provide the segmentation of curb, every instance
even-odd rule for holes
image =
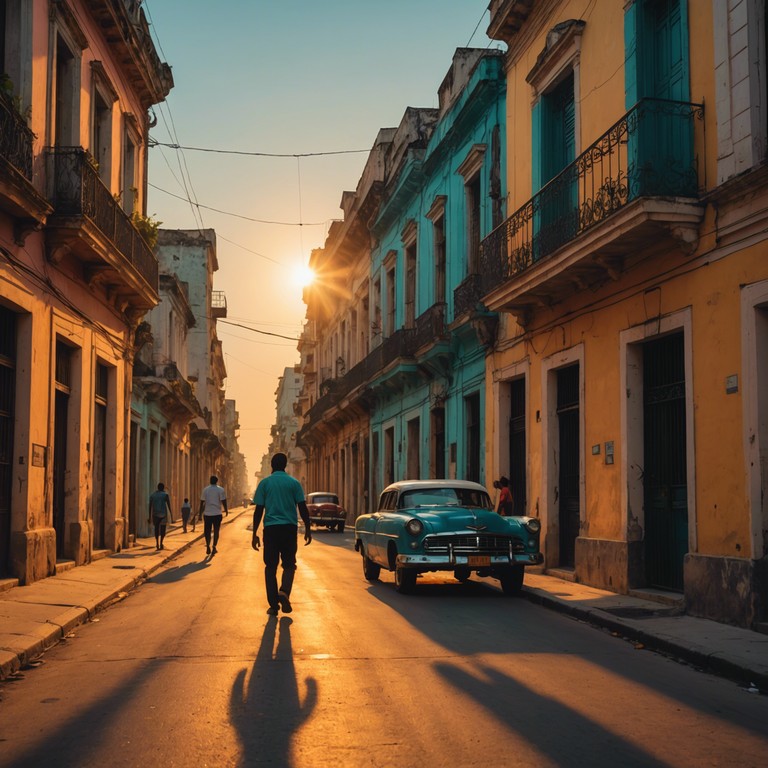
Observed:
[[[179,545],[177,549],[170,551],[167,557],[145,568],[137,568],[138,572],[126,578],[124,583],[82,606],[71,606],[53,619],[48,619],[45,624],[41,624],[41,634],[23,650],[15,651],[5,648],[0,648],[0,680],[5,681],[37,659],[48,650],[56,645],[77,627],[89,621],[98,613],[137,587],[160,569],[164,567],[180,554],[186,551],[203,538],[203,530],[195,537]],[[221,524],[227,525],[236,520],[249,509],[244,509],[238,513],[230,513]],[[58,622],[64,616],[64,621]]]
[[[648,649],[676,659],[707,672],[729,679],[737,683],[747,685],[755,685],[762,690],[768,690],[768,674],[763,674],[747,667],[719,656],[694,649],[673,640],[663,638],[623,622],[595,608],[582,608],[556,599],[539,589],[524,586],[521,595],[530,602],[583,621],[593,626],[605,629],[631,641],[641,643]]]

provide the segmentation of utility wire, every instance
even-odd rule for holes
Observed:
[[[189,199],[161,188],[151,183],[147,183],[150,187],[178,199],[192,204],[199,208],[203,208],[209,210],[226,215],[258,223],[286,226],[324,226],[327,222],[290,222],[271,220],[267,220],[250,217],[240,214],[234,213],[198,203],[193,203]]]
[[[150,147],[159,146],[167,147],[178,150],[196,151],[214,153],[261,157],[286,158],[293,158],[327,156],[349,154],[369,153],[371,149],[341,150],[320,152],[298,153],[274,153],[251,151],[232,150],[189,146],[183,146],[176,143],[160,142],[150,137],[148,144]]]
[[[299,338],[297,337],[289,336],[272,332],[265,331],[258,329],[239,323],[229,321],[222,319],[218,319],[217,322],[220,323],[238,327],[257,333],[265,335],[289,340],[290,341],[298,342]]]

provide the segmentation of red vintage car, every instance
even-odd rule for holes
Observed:
[[[324,526],[330,530],[337,530],[340,534],[344,531],[346,519],[346,512],[340,504],[338,495],[327,492],[314,492],[308,494],[306,500],[311,524],[318,526]]]

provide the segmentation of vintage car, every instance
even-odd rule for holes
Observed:
[[[331,530],[337,530],[340,534],[344,531],[346,519],[346,512],[340,504],[338,495],[328,492],[314,492],[308,494],[306,501],[311,524],[318,526],[324,526]]]
[[[420,480],[396,482],[382,491],[376,512],[359,516],[355,523],[355,549],[361,553],[364,577],[372,583],[378,579],[381,567],[394,572],[396,589],[403,593],[411,592],[420,573],[432,571],[451,571],[457,580],[464,582],[474,573],[499,579],[504,594],[515,595],[522,589],[525,566],[539,564],[544,560],[539,548],[540,520],[528,517],[503,517],[494,511],[492,501],[485,487],[477,483],[457,480]]]

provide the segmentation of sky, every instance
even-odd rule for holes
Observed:
[[[343,218],[339,206],[344,190],[354,190],[379,129],[398,125],[406,107],[437,107],[437,93],[457,47],[498,47],[486,37],[488,0],[387,0],[386,4],[361,0],[189,0],[144,0],[143,5],[160,58],[171,66],[175,85],[165,103],[152,108],[158,123],[150,130],[149,189],[147,212],[169,229],[215,229],[219,269],[214,276],[214,288],[227,294],[227,319],[217,323],[227,368],[226,397],[235,399],[240,418],[239,446],[246,458],[251,483],[268,448],[276,414],[275,393],[283,370],[299,362],[297,343],[303,324],[302,280],[312,249],[323,246],[331,220]]]

